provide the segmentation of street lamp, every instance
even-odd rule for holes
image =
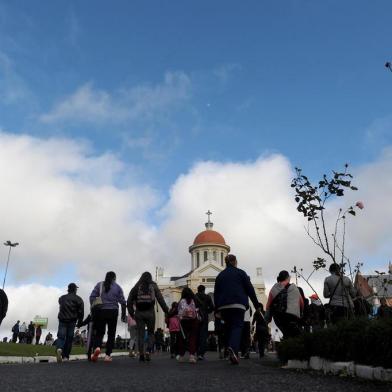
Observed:
[[[385,63],[385,67],[388,68],[392,73],[392,63],[388,61],[388,62]]]
[[[9,263],[10,257],[11,249],[19,245],[19,243],[13,243],[9,240],[5,242],[4,245],[9,247],[9,249],[7,261],[5,273],[3,283],[3,290],[4,290],[6,278],[8,270]]]

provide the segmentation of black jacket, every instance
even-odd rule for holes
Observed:
[[[59,303],[60,307],[58,317],[59,320],[65,322],[75,321],[82,322],[84,315],[84,302],[79,296],[74,293],[69,293],[64,295],[59,298]]]
[[[141,311],[154,309],[155,303],[157,301],[161,307],[164,313],[167,314],[169,310],[161,293],[156,283],[152,281],[151,285],[154,291],[155,296],[155,300],[149,304],[142,304],[145,305],[142,309],[137,302],[138,293],[139,285],[137,284],[133,287],[129,294],[127,301],[127,306],[129,314],[132,316],[134,315],[134,305],[137,310]]]
[[[247,274],[242,270],[233,266],[228,265],[225,270],[219,273],[215,282],[214,297],[215,307],[218,311],[220,307],[228,305],[237,304],[243,305],[245,308],[249,308],[248,296],[256,309],[260,306],[254,289]]]
[[[8,309],[8,299],[6,294],[1,288],[0,291],[0,326],[2,321],[5,317]]]
[[[201,317],[203,321],[208,321],[208,317],[211,312],[213,312],[214,308],[213,302],[210,296],[204,293],[198,293],[195,295],[196,305],[199,309],[199,312]]]

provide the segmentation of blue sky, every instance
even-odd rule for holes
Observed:
[[[290,184],[294,166],[299,166],[313,178],[350,162],[360,191],[344,199],[344,206],[362,199],[366,208],[349,222],[346,249],[353,261],[364,261],[366,271],[385,270],[392,253],[390,194],[392,190],[392,73],[383,66],[392,59],[392,1],[328,0],[242,1],[168,1],[72,1],[46,0],[34,1],[0,1],[0,239],[18,241],[21,245],[13,251],[8,281],[13,308],[9,319],[31,319],[31,309],[56,320],[57,302],[47,301],[49,293],[54,299],[71,280],[79,282],[85,299],[105,270],[115,270],[126,292],[140,272],[161,266],[174,275],[189,272],[189,247],[195,235],[202,230],[206,211],[211,208],[216,229],[222,233],[251,276],[261,265],[267,285],[274,281],[278,270],[295,266],[311,269],[313,258],[322,255],[305,235],[302,218],[296,211]],[[332,201],[330,220],[341,205]],[[5,264],[7,248],[3,247],[0,258]],[[315,282],[321,286],[323,275]]]
[[[3,97],[0,107],[0,127],[8,132],[29,134],[45,137],[53,135],[86,139],[95,152],[110,151],[137,168],[136,173],[164,191],[180,173],[186,172],[196,160],[252,160],[265,153],[280,152],[293,162],[316,174],[349,162],[357,165],[373,159],[391,140],[391,97],[392,75],[383,66],[392,56],[390,40],[392,4],[388,1],[371,2],[365,1],[289,1],[281,2],[251,1],[243,3],[232,1],[118,1],[110,3],[103,1],[41,1],[37,2],[2,1],[0,7],[0,44],[2,71],[0,87],[17,91],[10,97]],[[122,102],[122,96],[142,86],[153,90],[162,84],[168,72],[183,80],[169,85],[172,101],[159,109],[125,118],[107,116],[103,121],[63,118],[47,122],[41,118],[85,85],[95,93],[108,94],[115,103]],[[175,88],[185,88],[179,95]]]

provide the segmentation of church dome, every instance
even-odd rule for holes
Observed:
[[[201,232],[196,236],[194,240],[193,245],[209,244],[213,244],[226,245],[226,243],[224,237],[219,233],[213,230],[209,229]]]

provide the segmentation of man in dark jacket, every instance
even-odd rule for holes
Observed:
[[[56,345],[56,351],[57,361],[60,362],[64,360],[68,360],[72,347],[75,326],[77,322],[82,323],[84,315],[84,302],[76,293],[78,288],[75,283],[70,283],[68,286],[68,294],[64,295],[59,298],[59,303],[60,307],[58,316],[59,324]]]
[[[251,300],[256,310],[260,308],[260,304],[258,300],[254,289],[247,274],[242,270],[237,268],[237,261],[236,256],[230,254],[225,257],[226,269],[217,276],[215,283],[214,295],[215,309],[219,311],[224,322],[225,329],[224,333],[231,363],[234,364],[239,364],[238,353],[240,345],[245,312],[249,307],[248,297]]]
[[[19,335],[20,320],[18,320],[16,324],[12,327],[12,342],[15,343],[16,343]]]
[[[8,298],[4,290],[0,289],[0,325],[5,317],[8,309]]]
[[[205,289],[206,289],[204,285],[199,285],[197,289],[198,291],[196,295],[195,294],[196,306],[198,307],[201,320],[199,326],[198,347],[197,351],[198,359],[203,361],[206,350],[208,334],[209,315],[214,309],[213,303],[211,297],[205,293]]]

